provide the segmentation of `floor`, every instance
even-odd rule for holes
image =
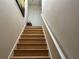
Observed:
[[[31,6],[29,6],[29,14],[28,21],[30,21],[31,22],[33,26],[41,26],[41,19],[42,21],[41,14],[41,6],[39,6],[35,5],[37,6],[33,5]]]

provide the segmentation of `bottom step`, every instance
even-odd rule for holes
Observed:
[[[50,59],[50,57],[48,56],[15,56],[13,57],[9,58],[11,59]]]
[[[18,49],[14,50],[14,56],[48,56],[48,50],[46,49]]]

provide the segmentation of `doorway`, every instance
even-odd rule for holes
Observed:
[[[41,26],[41,19],[42,21],[41,14],[41,0],[28,0],[28,8],[29,6],[28,10],[29,14],[28,12],[28,22],[31,22],[32,24],[32,26]]]

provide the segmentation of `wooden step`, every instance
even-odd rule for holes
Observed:
[[[17,44],[17,49],[47,49],[47,45],[45,44]]]
[[[42,26],[27,26],[24,28],[29,29],[42,29]]]
[[[48,56],[48,50],[46,49],[18,49],[14,50],[14,56]]]
[[[26,44],[38,43],[43,44],[41,43],[46,43],[45,40],[46,39],[21,39],[20,38],[19,43],[25,43],[23,44],[27,43]]]
[[[50,59],[48,50],[47,45],[45,39],[45,37],[43,31],[42,26],[26,26],[19,40],[19,41],[16,46],[15,50],[14,50],[12,55],[10,59]]]
[[[21,37],[44,37],[44,34],[22,34]]]
[[[38,39],[42,38],[46,38],[42,36],[21,36],[21,38],[32,39],[36,38],[36,39],[40,38]]]
[[[25,28],[25,30],[42,30],[42,28]]]
[[[24,31],[44,31],[41,29],[24,29]]]
[[[14,56],[9,59],[50,59],[50,57],[48,56]]]
[[[24,32],[22,33],[27,34],[43,34],[43,31],[34,31],[24,30]]]
[[[20,40],[23,39],[30,39],[28,40],[33,39],[42,39],[40,40],[44,39],[45,41],[45,38],[43,37],[21,37]]]

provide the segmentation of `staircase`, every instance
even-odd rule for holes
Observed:
[[[21,38],[20,38],[18,43],[14,51],[13,50],[13,54],[10,59],[50,59],[50,58],[47,46],[43,32],[43,30],[41,26],[27,26],[24,30],[22,36],[21,34]]]

